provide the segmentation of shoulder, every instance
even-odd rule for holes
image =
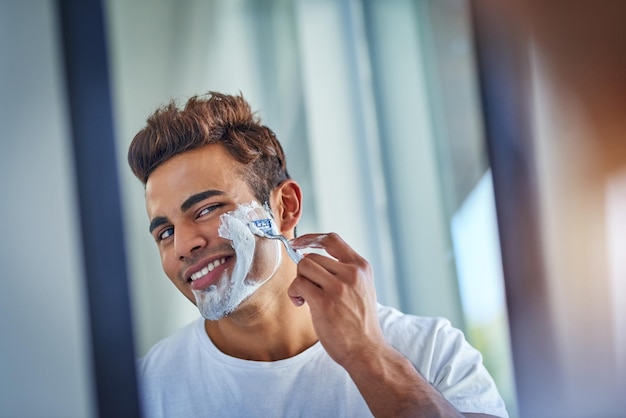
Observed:
[[[464,340],[463,333],[458,329],[453,327],[448,319],[440,317],[426,317],[402,313],[398,309],[378,304],[378,313],[379,321],[385,335],[391,344],[401,344],[406,341],[412,344],[430,344],[436,341],[443,342],[458,340]]]
[[[140,376],[144,377],[148,374],[152,374],[156,372],[164,372],[166,368],[176,367],[184,356],[180,355],[184,353],[189,353],[191,349],[199,344],[197,333],[198,327],[202,327],[203,322],[203,318],[199,318],[179,329],[173,334],[157,343],[150,349],[146,355],[138,360],[138,367]]]
[[[138,360],[138,370],[139,390],[145,417],[188,416],[198,416],[190,412],[194,406],[189,403],[194,399],[194,388],[201,387],[203,379],[202,369],[212,358],[207,352],[206,347],[208,343],[201,336],[204,329],[204,320],[199,318],[154,345],[144,357]]]
[[[448,319],[437,317],[424,317],[403,313],[393,308],[379,305],[378,311],[380,324],[386,339],[390,344],[413,362],[413,363],[427,379],[433,383],[442,370],[451,365],[459,365],[463,363],[478,364],[482,363],[482,355],[467,342],[462,331],[452,326]]]
[[[392,346],[410,360],[423,377],[449,400],[457,409],[467,412],[477,412],[486,411],[497,416],[508,416],[502,400],[492,378],[484,366],[481,353],[467,342],[462,331],[452,326],[448,319],[437,317],[424,317],[402,313],[396,309],[379,305],[378,311],[380,324],[386,339]]]

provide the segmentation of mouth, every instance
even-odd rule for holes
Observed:
[[[210,261],[205,265],[200,267],[193,273],[187,277],[187,282],[193,290],[202,290],[207,288],[213,284],[216,283],[226,269],[232,256],[225,256]]]

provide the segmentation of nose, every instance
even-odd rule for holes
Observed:
[[[174,244],[177,257],[182,261],[190,257],[198,250],[206,247],[208,241],[202,234],[198,228],[191,225],[180,224],[175,228],[174,235]]]

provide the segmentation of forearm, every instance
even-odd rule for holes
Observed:
[[[383,346],[369,353],[365,353],[345,367],[367,403],[373,415],[377,417],[458,417],[463,416],[431,385],[419,374],[408,360],[390,346]]]

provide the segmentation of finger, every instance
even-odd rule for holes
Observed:
[[[318,248],[322,248],[321,243],[322,239],[328,234],[317,234],[314,233],[302,235],[291,240],[291,244],[295,249]]]
[[[293,296],[289,295],[290,299],[295,306],[301,306],[307,301],[301,296]]]
[[[323,297],[323,289],[322,289],[314,283],[303,277],[297,276],[293,281],[288,289],[288,294],[292,301],[297,306],[301,306],[306,300],[311,306],[311,302],[316,305],[316,300],[321,297]]]
[[[310,281],[319,287],[324,288],[330,287],[330,284],[336,281],[335,275],[340,271],[340,263],[336,260],[323,256],[315,254],[307,254],[299,264],[297,268],[298,276],[302,277]]]
[[[363,277],[366,277],[371,274],[371,269],[368,263],[363,258],[362,262],[343,263],[332,258],[317,254],[307,254],[298,266],[298,274],[310,280],[325,289],[332,290],[338,283],[338,281],[350,284],[354,284]]]
[[[314,248],[323,249],[331,256],[342,262],[348,263],[362,260],[359,254],[355,251],[336,233],[329,233],[327,234],[307,234],[297,238],[292,241],[292,246],[298,249]]]
[[[291,285],[287,290],[287,294],[291,301],[295,306],[302,306],[306,301],[304,297],[294,288]]]
[[[340,291],[339,287],[343,284],[347,284],[351,286],[357,285],[360,281],[367,277],[369,270],[369,266],[364,267],[354,264],[341,263],[336,260],[316,254],[310,254],[305,257],[307,263],[302,263],[298,270],[299,274],[315,283],[327,291],[334,293]]]

